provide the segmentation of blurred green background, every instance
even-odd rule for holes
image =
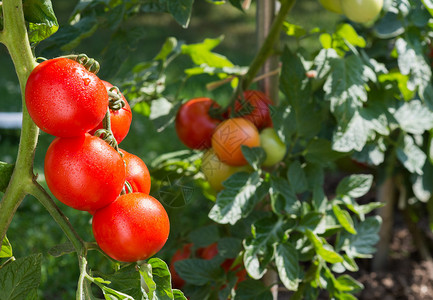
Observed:
[[[226,56],[236,65],[247,66],[256,53],[255,34],[255,2],[247,12],[242,12],[229,5],[216,5],[200,0],[195,3],[189,27],[185,29],[178,25],[169,14],[144,14],[131,18],[120,27],[124,33],[139,28],[143,34],[132,43],[122,40],[121,33],[113,37],[108,29],[99,30],[73,50],[74,53],[84,53],[98,60],[101,65],[100,77],[114,84],[119,84],[123,78],[127,78],[130,70],[139,62],[151,60],[158,52],[167,37],[173,36],[186,43],[198,43],[207,38],[224,37],[223,41],[214,51]],[[14,218],[7,235],[12,244],[15,256],[20,257],[35,253],[42,252],[44,256],[41,285],[39,295],[40,299],[73,299],[78,277],[78,268],[75,255],[66,255],[61,258],[55,258],[46,253],[51,247],[67,241],[64,235],[38,201],[28,196],[22,204]],[[185,149],[178,139],[172,125],[162,132],[157,132],[152,123],[144,116],[134,112],[132,125],[129,134],[120,146],[124,149],[139,156],[149,165],[159,154]],[[207,215],[212,203],[204,197],[199,189],[195,189],[192,197],[185,207],[174,209],[168,209],[172,226],[169,242],[159,254],[163,259],[169,259],[180,236],[199,223],[204,224],[208,222]],[[21,97],[18,83],[12,62],[4,46],[0,46],[0,112],[21,112]],[[316,0],[303,0],[296,3],[288,21],[302,26],[308,31],[316,27],[332,31],[339,16],[324,10]],[[206,90],[205,84],[216,79],[209,76],[198,76],[188,81],[181,95],[184,98],[207,96],[220,100],[230,96],[229,88],[217,89],[211,92]],[[0,161],[14,163],[17,154],[20,129],[0,129]],[[91,230],[91,216],[87,213],[74,210],[59,203],[61,208],[69,218],[76,230],[88,241],[93,240]],[[41,132],[35,158],[35,172],[39,174],[39,181],[44,185],[43,164],[45,152],[53,137]],[[67,24],[70,13],[78,1],[56,0],[52,3],[60,25]],[[167,82],[175,81],[182,77],[184,69],[192,66],[190,58],[183,56],[167,70]],[[48,48],[49,43],[42,42],[36,49],[36,55],[50,58],[64,54],[58,49]],[[316,35],[311,38],[300,42],[293,39],[285,39],[293,47],[300,46],[311,49],[319,49],[319,42]],[[107,262],[99,255],[90,254],[89,265],[100,270],[108,270]],[[197,211],[203,211],[202,218],[197,218]]]

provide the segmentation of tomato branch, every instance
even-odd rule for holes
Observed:
[[[281,6],[279,11],[262,46],[251,64],[247,73],[242,80],[243,90],[247,89],[250,85],[259,71],[262,66],[268,58],[273,52],[275,43],[279,37],[283,23],[287,15],[292,8],[296,0],[287,0],[285,1],[281,1]]]

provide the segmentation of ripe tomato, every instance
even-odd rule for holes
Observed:
[[[132,119],[132,114],[130,106],[124,96],[122,94],[122,98],[125,103],[124,107],[118,110],[110,109],[110,115],[111,129],[114,136],[118,144],[126,137],[129,131]],[[89,132],[90,134],[94,134],[95,131],[103,128],[102,120],[96,127]],[[103,84],[104,84],[108,91],[113,85],[108,82],[102,80]]]
[[[343,12],[341,6],[341,0],[319,0],[323,7],[330,11],[340,14],[344,13]]]
[[[139,192],[149,194],[151,186],[151,179],[149,171],[145,163],[137,156],[127,152],[125,150],[119,149],[122,154],[123,154],[123,158],[125,162],[126,168],[126,179],[130,184],[133,192]],[[125,191],[128,191],[127,187]]]
[[[181,289],[184,286],[185,282],[177,273],[174,266],[175,262],[178,261],[190,258],[191,254],[191,249],[193,245],[192,243],[187,243],[189,244],[185,244],[182,248],[177,250],[174,254],[170,263],[169,268],[171,275],[173,287]]]
[[[286,145],[281,141],[276,132],[273,128],[264,128],[260,133],[260,142],[261,146],[265,151],[266,155],[266,159],[263,163],[264,166],[272,166],[280,162],[284,157],[286,153]]]
[[[220,120],[214,119],[209,116],[209,110],[211,107],[218,108],[218,104],[209,98],[197,98],[190,100],[182,105],[179,110],[176,117],[175,124],[176,131],[179,138],[186,146],[192,149],[206,149],[211,147],[211,140],[213,132],[216,127],[220,122]]]
[[[382,9],[383,5],[383,0],[341,0],[341,6],[343,11],[347,18],[354,22],[363,23],[369,22],[373,20],[378,16]]]
[[[25,92],[25,97],[27,109],[32,119],[40,129],[50,134],[61,137],[68,137],[81,135],[90,130],[100,123],[104,116],[107,110],[108,100],[108,95],[105,87],[101,80],[94,74],[88,71],[79,63],[69,59],[63,58],[57,58],[42,62],[32,71],[27,81]]]
[[[247,90],[243,92],[245,102],[250,104],[253,108],[252,112],[241,117],[252,122],[257,128],[259,130],[263,128],[272,126],[272,122],[270,114],[269,105],[272,105],[272,100],[260,91],[254,90]],[[235,102],[235,111],[241,111],[243,105],[240,99]]]
[[[86,133],[78,137],[64,138],[56,138],[49,147],[46,153],[44,165],[46,182],[49,188],[56,198],[63,203],[78,210],[93,211],[108,205],[116,199],[124,186],[125,178],[125,166],[120,154],[101,139]]]
[[[94,213],[92,224],[93,233],[96,241],[102,250],[109,256],[119,261],[126,262],[133,262],[146,259],[154,255],[163,247],[167,240],[169,233],[170,226],[168,216],[164,208],[159,201],[149,195],[141,193],[132,193],[119,196],[114,202]]]
[[[201,170],[205,176],[210,185],[214,190],[219,191],[223,189],[224,187],[222,183],[226,180],[232,175],[238,172],[242,172],[243,171],[248,172],[252,171],[249,165],[241,166],[231,166],[220,161],[216,155],[214,150],[211,148],[205,152],[202,159]]]
[[[256,147],[260,145],[259,132],[253,123],[243,118],[233,118],[224,121],[216,128],[212,137],[212,146],[216,154],[221,161],[229,165],[236,166],[246,165],[247,163],[244,157],[241,149],[241,145],[245,145],[249,147]]]

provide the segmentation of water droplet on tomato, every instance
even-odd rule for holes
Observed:
[[[88,78],[84,78],[83,81],[84,79],[84,83],[87,87],[89,85],[91,80]]]

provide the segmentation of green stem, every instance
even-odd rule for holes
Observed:
[[[56,222],[61,228],[73,245],[75,249],[79,255],[83,254],[86,250],[85,243],[81,238],[76,232],[66,217],[54,202],[52,198],[48,194],[37,182],[34,182],[28,192],[39,200],[42,205],[46,208]]]
[[[3,20],[4,28],[2,33],[2,42],[6,45],[14,64],[19,81],[22,95],[23,109],[23,122],[17,159],[13,173],[8,187],[0,203],[0,240],[4,237],[14,214],[16,210],[24,198],[26,187],[32,185],[33,175],[33,164],[34,152],[37,142],[39,130],[30,117],[25,106],[25,87],[27,79],[30,73],[37,64],[31,50],[28,37],[23,12],[21,0],[5,0],[3,3]]]
[[[281,2],[281,6],[279,11],[271,27],[268,35],[263,43],[263,45],[253,60],[250,66],[248,71],[245,75],[242,82],[243,90],[247,89],[250,85],[262,66],[268,58],[272,53],[274,49],[275,42],[278,40],[281,29],[286,16],[290,11],[294,4],[296,0],[286,0]]]

